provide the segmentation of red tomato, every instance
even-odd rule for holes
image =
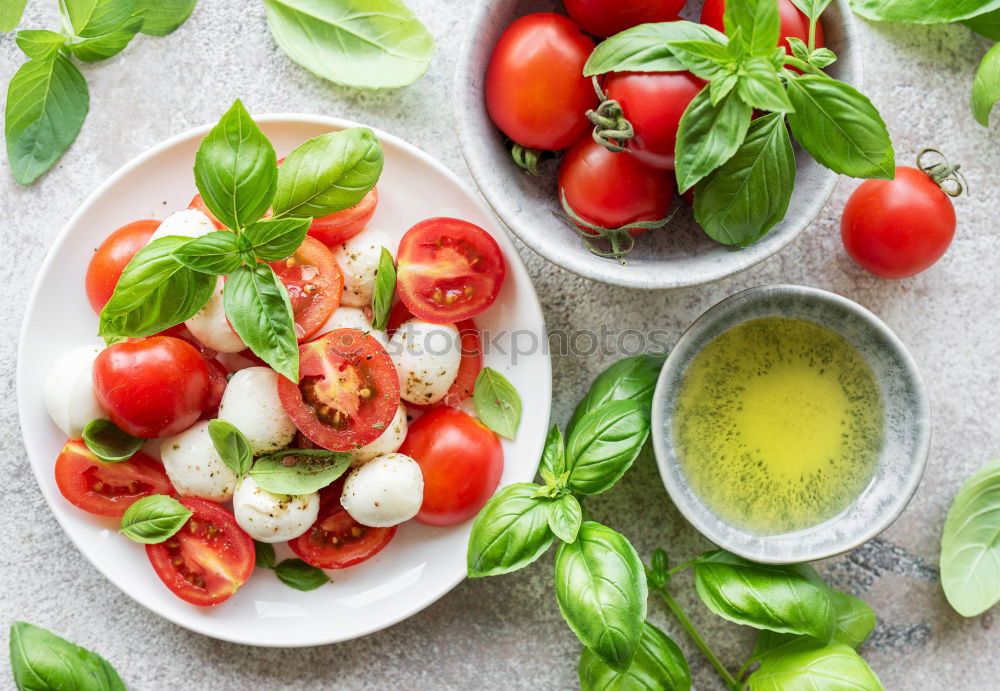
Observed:
[[[345,328],[330,331],[314,341],[300,345],[300,381],[296,384],[283,377],[278,378],[278,392],[282,405],[298,429],[311,441],[328,450],[345,451],[359,448],[379,437],[393,419],[400,401],[399,382],[394,365],[385,349],[373,337],[358,330]]]
[[[666,217],[672,201],[674,184],[670,173],[645,166],[629,153],[613,153],[588,137],[581,140],[564,155],[559,172],[560,195],[564,194],[568,205],[583,219],[603,228],[617,228],[637,221],[658,220]],[[629,233],[637,237],[647,231],[643,229],[632,229]]]
[[[635,133],[626,146],[637,159],[651,167],[667,170],[674,170],[676,137],[681,118],[689,104],[707,83],[688,72],[660,72],[642,73],[622,72],[607,75],[601,82],[607,98],[617,101],[621,107],[625,117],[633,126]]]
[[[225,366],[218,360],[214,357],[206,357],[205,362],[207,367],[209,378],[209,387],[203,412],[201,416],[202,419],[210,420],[218,416],[218,411],[228,380],[228,372]]]
[[[320,511],[316,522],[307,532],[288,543],[293,552],[304,561],[319,568],[332,569],[345,568],[367,560],[385,548],[396,533],[397,527],[375,528],[364,526],[356,522],[339,503],[343,482],[339,481],[321,491]]]
[[[572,20],[586,32],[601,37],[607,37],[640,24],[673,21],[678,18],[678,14],[684,7],[686,0],[563,0],[566,10]]]
[[[553,13],[537,13],[522,17],[507,27],[495,46],[487,68],[485,83],[487,109],[494,124],[510,138],[524,147],[547,150],[556,150],[568,147],[590,127],[585,112],[598,104],[590,78],[582,76],[583,66],[595,45],[569,18]]]
[[[361,232],[372,218],[378,203],[378,192],[375,186],[357,205],[324,217],[313,219],[309,229],[308,234],[329,247],[334,248]]]
[[[224,229],[226,226],[214,216],[214,215],[208,208],[200,194],[196,194],[189,204],[189,209],[195,209],[203,212],[217,229]]]
[[[778,44],[785,48],[786,53],[791,54],[791,49],[785,37],[795,37],[800,39],[808,45],[809,22],[808,17],[795,7],[791,0],[778,0],[778,6],[780,22],[779,40]],[[701,15],[701,23],[709,26],[721,32],[725,32],[724,22],[725,0],[705,0]],[[825,38],[821,19],[816,26],[815,48],[825,47]]]
[[[87,270],[85,283],[88,299],[95,312],[99,314],[104,306],[110,299],[125,267],[138,251],[144,247],[161,222],[154,220],[140,220],[128,224],[115,231],[102,242],[91,259]]]
[[[867,180],[851,195],[844,209],[841,226],[842,238],[847,252],[859,265],[879,277],[893,279],[908,278],[928,268],[941,258],[951,244],[956,228],[956,215],[950,198],[926,172],[912,167],[897,167],[895,180]]]
[[[100,516],[121,517],[129,506],[140,498],[156,494],[171,494],[173,489],[161,465],[139,451],[128,460],[119,462],[103,462],[90,452],[82,440],[71,439],[66,442],[55,463],[55,481],[62,495],[73,505],[89,513]]]
[[[431,218],[414,225],[401,239],[397,255],[397,292],[409,311],[418,318],[431,323],[455,323],[472,317],[486,310],[495,300],[505,279],[506,269],[502,251],[492,236],[480,227],[468,222],[451,218]]]
[[[476,515],[493,494],[499,482],[503,469],[503,453],[499,437],[478,421],[460,410],[449,407],[438,407],[426,413],[410,426],[400,452],[413,458],[420,465],[424,480],[423,504],[415,519],[428,525],[447,526],[463,522]]]
[[[300,342],[308,339],[326,322],[339,305],[343,291],[343,274],[332,252],[315,238],[306,237],[297,251],[289,258],[272,262],[270,264],[287,289],[295,317],[296,334]]]
[[[203,414],[209,393],[209,373],[205,360],[195,347],[177,337],[154,336],[144,339],[137,339],[111,345],[99,354],[94,364],[93,373],[94,390],[99,403],[118,427],[132,435],[145,438],[162,437],[178,433],[188,428]]]
[[[178,533],[162,543],[146,545],[147,555],[156,573],[166,586],[178,597],[192,604],[203,606],[216,605],[228,599],[247,581],[253,570],[255,562],[255,548],[252,538],[240,528],[232,514],[215,503],[197,498],[182,497],[177,500],[194,513]]]

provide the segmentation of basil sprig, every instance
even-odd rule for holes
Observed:
[[[128,460],[141,448],[146,440],[126,433],[109,420],[101,419],[95,419],[88,423],[83,431],[83,440],[88,449],[101,460],[107,462],[118,462]]]
[[[164,495],[151,495],[138,500],[127,508],[121,519],[119,531],[134,541],[144,544],[157,544],[166,541],[181,529],[193,513],[174,498]]]
[[[477,376],[474,384],[473,399],[477,415],[482,423],[499,435],[512,440],[516,435],[522,412],[522,403],[516,388],[500,372],[485,366]]]
[[[70,642],[40,627],[17,620],[10,627],[10,665],[15,687],[22,691],[46,689],[79,689],[89,691],[125,691],[125,686],[120,677],[110,663],[98,654]]]

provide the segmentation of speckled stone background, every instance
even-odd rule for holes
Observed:
[[[439,42],[429,74],[407,89],[371,94],[330,85],[290,62],[270,39],[261,3],[247,0],[202,0],[188,24],[167,38],[141,37],[116,59],[83,68],[91,90],[91,111],[77,142],[52,172],[30,188],[16,186],[3,163],[0,173],[0,232],[7,259],[0,263],[3,389],[0,399],[0,481],[5,503],[0,528],[0,643],[6,650],[8,625],[16,618],[34,622],[104,654],[134,689],[343,688],[463,689],[467,688],[572,689],[580,645],[561,620],[551,587],[551,555],[516,575],[462,583],[448,596],[402,624],[351,643],[301,650],[264,650],[217,642],[162,620],[111,587],[65,538],[43,501],[27,464],[18,426],[13,379],[16,340],[29,287],[48,246],[73,211],[103,179],[139,152],[188,127],[215,120],[237,96],[254,111],[300,111],[344,116],[394,132],[436,155],[460,175],[469,178],[451,131],[449,85],[468,0],[409,0]],[[950,499],[965,477],[1000,452],[997,355],[1000,233],[997,222],[997,172],[1000,168],[1000,127],[989,132],[974,123],[966,103],[974,70],[989,44],[961,28],[863,25],[867,89],[888,122],[901,164],[907,164],[921,147],[935,145],[963,164],[973,193],[956,201],[960,229],[949,253],[935,268],[909,281],[877,281],[854,265],[841,249],[838,215],[855,182],[844,180],[818,222],[787,250],[752,271],[709,287],[666,293],[643,293],[600,286],[559,270],[523,249],[551,329],[665,328],[671,342],[704,310],[732,292],[763,283],[788,282],[819,286],[848,296],[880,314],[911,348],[929,383],[935,418],[934,442],[924,482],[905,514],[881,538],[818,567],[834,585],[868,600],[878,613],[878,626],[862,652],[889,689],[996,689],[1000,640],[996,610],[969,621],[952,612],[941,593],[936,567],[940,530]],[[595,515],[630,536],[643,556],[662,545],[680,562],[710,546],[671,507],[648,454],[613,491],[587,504]],[[697,601],[689,577],[681,577],[673,589],[728,665],[737,668],[752,646],[752,632],[714,618]],[[610,352],[593,357],[556,356],[553,420],[563,423],[593,376],[616,355]],[[650,600],[650,618],[676,638],[688,653],[697,689],[721,688],[718,679],[656,598]],[[23,27],[56,28],[52,1],[31,0]],[[22,60],[11,35],[0,37],[0,79],[5,85]],[[0,671],[0,688],[12,685],[5,671]]]

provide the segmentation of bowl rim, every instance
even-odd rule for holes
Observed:
[[[652,432],[653,448],[661,480],[671,500],[686,520],[711,542],[737,555],[760,563],[781,564],[809,562],[838,555],[864,544],[890,527],[907,507],[922,480],[929,453],[932,428],[931,407],[928,392],[915,360],[899,337],[874,313],[851,299],[823,289],[793,284],[773,284],[752,287],[728,296],[708,309],[689,326],[669,353],[659,374],[652,402]],[[770,554],[764,550],[772,538],[777,539],[789,534],[761,535],[727,524],[693,494],[683,492],[683,471],[677,470],[673,445],[667,441],[666,426],[672,422],[666,419],[667,402],[675,392],[670,383],[681,379],[683,371],[700,349],[695,350],[695,344],[737,305],[771,297],[787,296],[827,303],[839,308],[880,338],[882,344],[899,362],[914,391],[916,402],[914,438],[916,442],[905,476],[891,502],[879,507],[880,513],[864,523],[864,529],[833,542],[813,540],[813,544],[796,544],[798,551],[792,558]],[[726,539],[718,528],[725,524],[727,532],[750,538],[743,544]],[[725,330],[760,316],[748,315],[734,320]],[[753,548],[752,543],[763,544],[761,548]]]

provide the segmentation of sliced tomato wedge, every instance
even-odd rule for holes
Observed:
[[[300,346],[299,382],[295,383],[283,377],[278,379],[278,393],[283,407],[298,429],[311,441],[328,450],[345,451],[359,448],[379,437],[390,423],[398,408],[400,397],[399,381],[391,359],[383,346],[370,335],[350,328],[330,331],[319,338]]]
[[[177,500],[194,513],[177,534],[162,543],[146,545],[147,555],[156,573],[167,587],[176,595],[189,603],[201,606],[216,605],[228,599],[246,582],[253,570],[255,561],[255,547],[252,539],[237,523],[233,515],[217,504],[201,499],[186,497]]]
[[[307,236],[297,251],[291,257],[269,263],[287,289],[295,318],[296,335],[300,342],[307,340],[325,323],[340,304],[343,291],[343,274],[332,252],[320,242]]]
[[[71,439],[66,442],[55,462],[55,481],[62,495],[73,505],[89,513],[100,516],[121,517],[129,506],[140,498],[154,494],[171,494],[173,489],[162,465],[139,451],[128,460],[119,462],[104,462],[91,453],[82,440]]]
[[[491,235],[474,224],[454,218],[432,218],[416,224],[401,239],[397,256],[397,288],[400,298],[413,315],[425,321],[436,323],[454,323],[471,318],[487,309],[495,301],[504,281],[506,269],[502,251]]]
[[[314,219],[309,228],[308,234],[329,247],[334,248],[361,232],[366,226],[375,212],[378,202],[378,192],[376,186],[364,196],[359,203],[354,206],[327,216]]]
[[[319,568],[340,569],[355,565],[369,559],[386,547],[396,533],[396,526],[385,528],[374,528],[362,525],[354,520],[340,504],[340,496],[344,482],[338,481],[321,491],[320,511],[317,520],[307,532],[288,543],[293,552],[304,561]]]
[[[217,219],[204,202],[202,195],[196,194],[189,204],[188,208],[198,210],[204,213],[210,220],[217,229],[223,229],[227,227],[222,222]]]

